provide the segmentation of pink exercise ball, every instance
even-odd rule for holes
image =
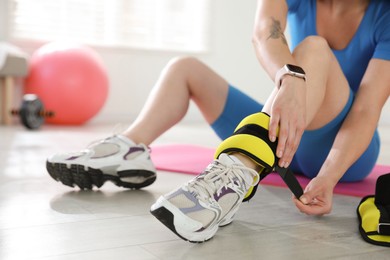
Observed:
[[[41,99],[46,109],[54,112],[54,116],[46,119],[46,122],[54,124],[77,125],[83,124],[97,114],[103,106],[108,96],[109,83],[107,73],[102,61],[98,54],[92,49],[86,46],[64,43],[55,43],[57,42],[44,45],[33,53],[30,62],[29,74],[26,79],[24,92],[35,94]]]

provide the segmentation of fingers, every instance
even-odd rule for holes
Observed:
[[[288,167],[299,145],[304,129],[303,124],[296,120],[281,120],[279,114],[274,114],[276,115],[271,116],[269,128],[269,137],[271,141],[275,140],[278,134],[278,144],[276,154],[279,159],[279,167]],[[279,125],[279,135],[277,132]]]
[[[301,201],[293,197],[293,201],[296,206],[300,212],[309,215],[315,215],[320,216],[331,213],[331,205],[330,205],[324,201],[322,201],[316,198],[312,199],[309,203],[305,204]]]
[[[275,114],[270,117],[269,130],[269,139],[273,142],[275,142],[278,135],[278,130],[280,118],[279,114]]]
[[[296,204],[297,208],[303,213],[308,215],[312,215],[321,216],[327,214],[328,214],[331,212],[331,208],[327,205],[322,203],[313,203],[306,205],[298,201]]]

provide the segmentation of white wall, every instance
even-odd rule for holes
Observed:
[[[189,54],[197,57],[206,63],[233,84],[237,85],[245,91],[254,95],[259,101],[265,101],[271,89],[271,83],[260,68],[255,57],[251,42],[251,36],[255,5],[255,1],[244,1],[239,4],[235,1],[229,0],[216,0],[213,6],[211,51],[207,53],[201,54]],[[173,57],[186,54],[182,53],[130,50],[115,51],[109,50],[99,50],[106,62],[112,82],[110,97],[105,107],[98,117],[102,119],[112,118],[133,118],[140,110],[147,96],[164,65]],[[192,106],[189,114],[185,120],[196,121],[202,120],[199,112]]]
[[[4,41],[6,37],[7,18],[7,15],[5,11],[7,10],[7,1],[3,0],[0,0],[0,41]]]
[[[210,53],[194,55],[205,62],[232,83],[261,102],[265,101],[272,88],[272,83],[257,62],[251,42],[251,37],[256,1],[242,1],[238,2],[233,0],[213,0],[213,15],[211,27],[212,36]],[[171,58],[180,55],[188,55],[185,53],[181,53],[127,49],[117,49],[95,48],[101,55],[106,65],[111,83],[109,97],[103,109],[92,121],[97,122],[128,123],[132,121],[139,112],[162,68]],[[5,30],[4,16],[1,12],[5,9],[5,0],[0,0],[0,41],[4,38]],[[191,106],[190,111],[185,120],[193,122],[202,121],[202,117],[195,107]],[[382,114],[381,123],[390,124],[390,102],[388,102]],[[35,48],[31,46],[22,46],[27,52],[32,53]]]
[[[256,60],[251,42],[251,34],[256,1],[244,1],[239,4],[232,0],[214,0],[212,8],[211,41],[211,47],[209,53],[195,54],[128,49],[95,48],[101,55],[106,65],[111,83],[109,97],[103,109],[92,121],[131,122],[139,112],[164,65],[173,57],[183,55],[194,55],[209,65],[233,84],[238,86],[246,92],[255,95],[256,99],[264,102],[271,90],[271,83],[261,69]],[[196,108],[192,105],[185,121],[199,121],[203,120]],[[39,46],[25,45],[23,42],[17,44],[30,54]],[[5,32],[0,23],[0,35]],[[0,5],[0,16],[3,9]],[[0,0],[0,4],[6,1]]]

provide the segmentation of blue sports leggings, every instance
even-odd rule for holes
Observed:
[[[340,128],[352,105],[354,97],[352,90],[349,99],[346,105],[339,115],[326,125],[319,129],[304,132],[298,149],[291,163],[291,168],[294,172],[302,174],[310,178],[314,178],[318,173],[330,150],[337,133]],[[223,140],[231,135],[236,127],[244,117],[262,110],[263,105],[259,103],[233,86],[229,86],[229,90],[227,100],[223,111],[219,118],[212,123],[211,126],[217,135]],[[369,175],[375,165],[379,154],[380,146],[380,140],[378,132],[376,131],[367,149],[361,156],[346,172],[339,182],[349,182],[360,181]]]

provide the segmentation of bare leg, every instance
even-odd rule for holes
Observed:
[[[132,140],[137,143],[143,143],[147,145],[151,143],[158,137],[181,120],[185,115],[188,109],[190,101],[193,100],[200,110],[208,123],[214,122],[222,112],[226,101],[228,90],[228,82],[221,77],[204,64],[194,58],[187,57],[173,59],[165,68],[162,72],[156,84],[140,114],[134,122],[123,134]]]

